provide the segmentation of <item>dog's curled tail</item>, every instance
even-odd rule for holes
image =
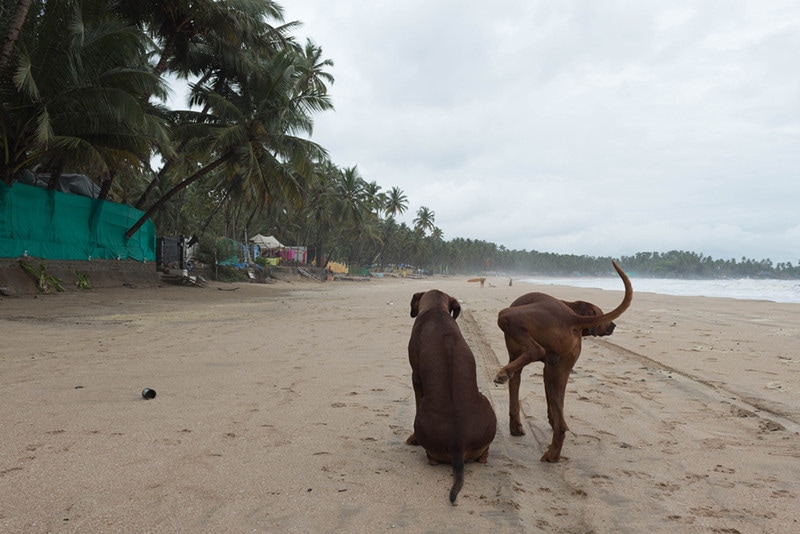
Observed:
[[[454,479],[454,482],[450,492],[450,498],[451,504],[455,505],[455,502],[458,495],[463,486],[464,480],[464,465],[463,452],[459,452],[453,455],[452,463]]]
[[[629,278],[616,262],[612,259],[612,264],[623,282],[625,290],[623,301],[613,310],[601,316],[580,316],[575,325],[585,327],[610,322],[622,315],[631,304],[633,296],[633,289]]]
[[[633,295],[633,289],[630,280],[626,274],[614,260],[612,260],[612,265],[619,275],[624,285],[625,291],[623,300],[617,308],[605,315],[607,321],[613,320],[620,316],[631,304]]]

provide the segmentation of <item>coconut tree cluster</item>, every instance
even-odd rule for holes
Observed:
[[[363,177],[356,167],[338,167],[323,147],[310,140],[316,115],[334,110],[329,92],[333,63],[313,41],[299,42],[295,34],[301,23],[284,21],[284,8],[269,0],[0,0],[0,134],[4,148],[0,157],[0,178],[9,186],[24,172],[47,176],[53,189],[62,173],[84,173],[100,186],[100,198],[131,204],[145,213],[127,232],[131,237],[147,219],[153,220],[160,235],[195,234],[241,240],[249,232],[269,231],[287,242],[312,246],[320,258],[330,257],[354,263],[419,261],[405,252],[432,248],[433,213],[426,209],[414,229],[394,219],[408,209],[408,200],[399,188],[384,189]],[[179,109],[168,104],[174,87],[186,87],[187,99]]]

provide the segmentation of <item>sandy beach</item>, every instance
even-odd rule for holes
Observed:
[[[507,388],[491,381],[507,357],[496,313],[526,291],[542,290],[567,300],[586,299],[609,311],[619,303],[623,291],[543,287],[489,278],[485,287],[458,277],[421,279],[378,279],[366,282],[240,284],[180,287],[102,289],[49,296],[0,299],[0,374],[2,442],[0,449],[0,531],[12,533],[322,532],[781,533],[800,530],[800,305],[742,300],[663,296],[638,292],[611,338],[587,338],[567,390],[565,409],[569,427],[560,464],[538,462],[550,439],[539,363],[525,368],[521,387],[527,436],[509,436]],[[477,359],[480,389],[490,398],[498,417],[498,431],[486,464],[467,463],[465,483],[455,507],[447,500],[453,474],[449,465],[428,466],[423,449],[404,444],[413,426],[414,406],[406,348],[413,320],[408,316],[411,294],[433,288],[447,292],[462,303],[461,328]],[[145,401],[140,393],[145,386],[158,392],[155,399]]]

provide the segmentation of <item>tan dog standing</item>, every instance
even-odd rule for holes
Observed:
[[[495,437],[497,423],[495,414],[489,400],[478,391],[475,359],[456,322],[461,309],[458,301],[438,289],[414,294],[411,301],[411,317],[415,319],[408,347],[416,405],[414,431],[405,443],[424,446],[430,464],[452,463],[455,481],[450,492],[450,500],[453,504],[463,484],[464,462],[473,459],[486,464],[489,446]]]
[[[563,412],[565,392],[570,373],[580,355],[582,335],[609,336],[616,326],[612,321],[621,315],[629,306],[632,300],[633,292],[630,280],[618,265],[612,261],[613,266],[621,278],[625,287],[625,295],[621,304],[608,314],[603,314],[598,306],[583,301],[565,302],[543,293],[529,293],[515,300],[509,308],[501,310],[498,316],[498,325],[504,333],[506,345],[509,355],[509,363],[498,372],[494,383],[501,384],[509,381],[509,403],[510,431],[512,435],[525,435],[520,418],[519,392],[522,368],[535,361],[544,361],[543,375],[547,405],[548,419],[553,432],[552,442],[540,461],[553,462],[559,461],[567,426]]]

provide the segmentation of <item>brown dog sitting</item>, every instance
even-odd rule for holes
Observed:
[[[494,381],[498,384],[509,382],[509,403],[510,431],[512,435],[525,435],[520,418],[519,392],[522,368],[535,361],[544,361],[543,376],[546,396],[548,419],[553,432],[552,442],[540,461],[553,462],[559,461],[567,426],[563,412],[565,392],[570,373],[580,355],[582,335],[604,336],[610,335],[616,326],[612,321],[621,315],[629,306],[632,300],[633,292],[630,280],[618,265],[612,261],[613,266],[621,278],[625,287],[625,294],[621,305],[606,315],[596,306],[585,301],[565,302],[543,293],[529,293],[515,300],[509,308],[501,310],[498,316],[498,325],[504,333],[506,345],[509,355],[509,363],[500,369]]]
[[[450,500],[453,505],[463,484],[464,463],[472,458],[483,464],[487,461],[489,447],[495,436],[497,421],[490,401],[478,391],[475,359],[455,320],[462,310],[457,300],[437,289],[414,294],[411,301],[411,317],[415,319],[408,347],[409,360],[412,370],[412,383],[415,395],[416,413],[413,432],[405,442],[411,445],[420,445],[425,448],[429,462],[433,465],[440,463],[452,463],[455,480],[450,492]]]

